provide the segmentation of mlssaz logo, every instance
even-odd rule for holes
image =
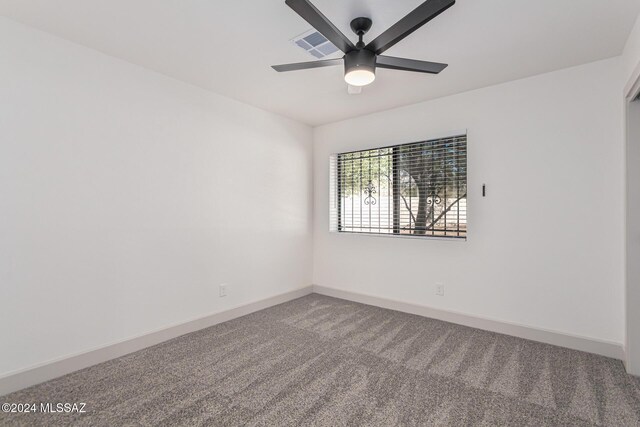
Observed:
[[[40,413],[86,413],[85,406],[86,408],[86,403],[53,403],[50,402],[46,403],[40,403]]]

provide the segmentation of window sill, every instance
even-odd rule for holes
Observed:
[[[433,241],[456,242],[467,242],[467,236],[463,237],[453,237],[455,236],[448,237],[425,235],[394,234],[382,233],[349,232],[345,231],[330,231],[330,234],[341,235],[362,236],[384,238],[400,239],[411,240],[429,240]]]

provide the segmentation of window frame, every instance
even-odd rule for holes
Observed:
[[[359,149],[332,154],[330,158],[336,163],[335,183],[330,181],[330,186],[335,186],[336,227],[330,226],[330,231],[339,234],[360,235],[397,238],[420,239],[444,241],[468,241],[469,230],[468,223],[468,192],[469,184],[468,161],[468,134],[465,130],[458,132],[452,132],[442,136],[428,138],[415,141],[377,147]],[[419,144],[456,138],[464,138],[465,174],[464,172],[465,202],[465,217],[464,221],[465,229],[462,235],[454,236],[427,234],[401,233],[401,209],[400,198],[402,193],[400,179],[399,166],[396,161],[392,161],[392,181],[391,185],[393,202],[393,213],[391,219],[393,225],[390,233],[354,231],[345,230],[342,224],[342,178],[340,168],[340,157],[345,155],[369,151],[391,149],[391,155],[392,160],[399,158],[401,148],[407,146],[414,146]],[[457,231],[460,232],[460,219],[457,223]],[[459,199],[456,203],[458,203],[463,199]],[[330,211],[330,223],[332,213]],[[443,232],[447,230],[435,230]]]

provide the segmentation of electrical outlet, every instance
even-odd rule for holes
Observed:
[[[438,296],[444,296],[444,284],[440,283],[437,283],[436,286],[435,294]]]
[[[227,296],[227,284],[221,284],[219,287],[219,297],[223,297]]]

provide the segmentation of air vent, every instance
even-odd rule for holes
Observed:
[[[338,49],[321,34],[317,30],[312,29],[292,39],[291,41],[317,59],[320,59],[339,51]]]

